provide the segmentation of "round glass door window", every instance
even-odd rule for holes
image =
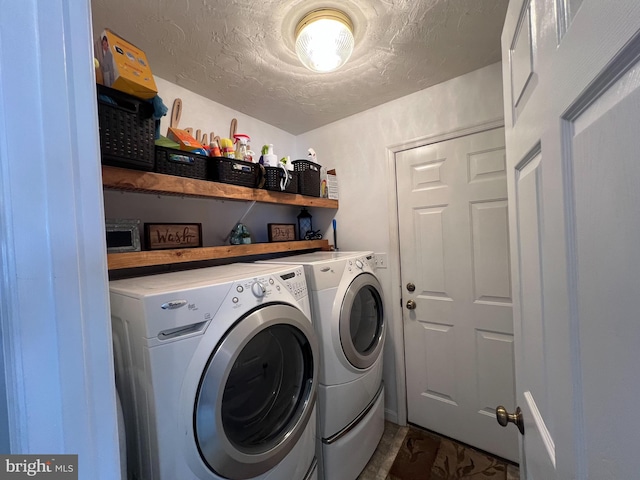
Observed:
[[[281,441],[284,436],[289,433],[288,427],[292,422],[301,404],[305,401],[306,387],[312,380],[312,371],[309,359],[300,338],[300,333],[289,325],[277,325],[261,331],[245,346],[234,363],[225,386],[222,401],[222,423],[226,435],[236,448],[247,453],[268,450]]]
[[[362,369],[367,368],[373,364],[380,354],[383,344],[385,324],[380,284],[372,274],[363,274],[356,277],[347,290],[343,303],[340,320],[340,334],[344,353],[351,364],[356,367]]]
[[[255,477],[269,470],[279,463],[294,446],[309,422],[314,405],[317,385],[318,353],[317,341],[310,321],[300,310],[288,305],[271,304],[249,314],[235,325],[215,348],[203,373],[195,404],[194,419],[194,433],[201,457],[211,470],[229,479],[242,479]]]

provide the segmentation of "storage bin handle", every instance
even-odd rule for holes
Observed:
[[[128,112],[136,114],[139,112],[142,100],[130,99],[127,98],[117,90],[110,88],[108,90],[104,87],[98,89],[98,101],[102,103],[119,109]]]

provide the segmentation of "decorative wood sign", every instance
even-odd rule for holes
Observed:
[[[145,242],[147,250],[154,250],[184,248],[193,248],[202,247],[202,234],[201,223],[144,223],[145,237]]]
[[[269,242],[290,241],[295,241],[295,224],[280,224],[268,223],[268,236]]]

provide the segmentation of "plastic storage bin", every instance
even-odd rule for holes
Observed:
[[[285,172],[281,167],[265,167],[265,189],[289,193],[298,193],[298,172],[294,171],[288,171],[286,172],[289,178],[287,185],[284,190],[281,190],[281,180],[284,178]]]
[[[155,172],[159,173],[199,179],[205,180],[207,177],[207,163],[209,158],[205,156],[186,151],[157,146],[155,148]]]
[[[106,165],[150,171],[154,169],[154,146],[155,123],[152,117],[153,109],[150,103],[127,94],[98,84],[97,91],[99,130],[102,163]]]
[[[298,172],[298,193],[309,196],[320,197],[320,166],[316,163],[306,160],[293,160],[294,171]]]
[[[224,157],[210,157],[207,162],[207,179],[214,181],[242,186],[249,187],[256,187],[258,182],[258,175],[257,164],[240,160],[232,159]]]

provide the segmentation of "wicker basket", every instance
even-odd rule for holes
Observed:
[[[154,170],[154,147],[155,123],[152,117],[153,109],[150,103],[127,94],[98,84],[97,88],[98,96],[98,113],[100,132],[100,140],[102,163],[114,166],[150,171]]]
[[[298,193],[309,196],[320,197],[320,166],[316,163],[306,160],[293,160],[294,171],[298,172]]]
[[[264,188],[268,190],[279,191],[283,191],[287,193],[298,193],[298,172],[294,171],[287,171],[287,173],[289,180],[284,190],[281,190],[280,184],[282,179],[284,178],[285,172],[281,167],[265,167],[265,175],[266,179]]]
[[[209,157],[207,164],[207,179],[214,181],[248,187],[256,187],[258,180],[258,173],[256,164],[249,162],[222,157]]]
[[[155,172],[165,174],[192,178],[205,180],[207,177],[207,167],[208,157],[190,152],[158,146],[155,146]]]

